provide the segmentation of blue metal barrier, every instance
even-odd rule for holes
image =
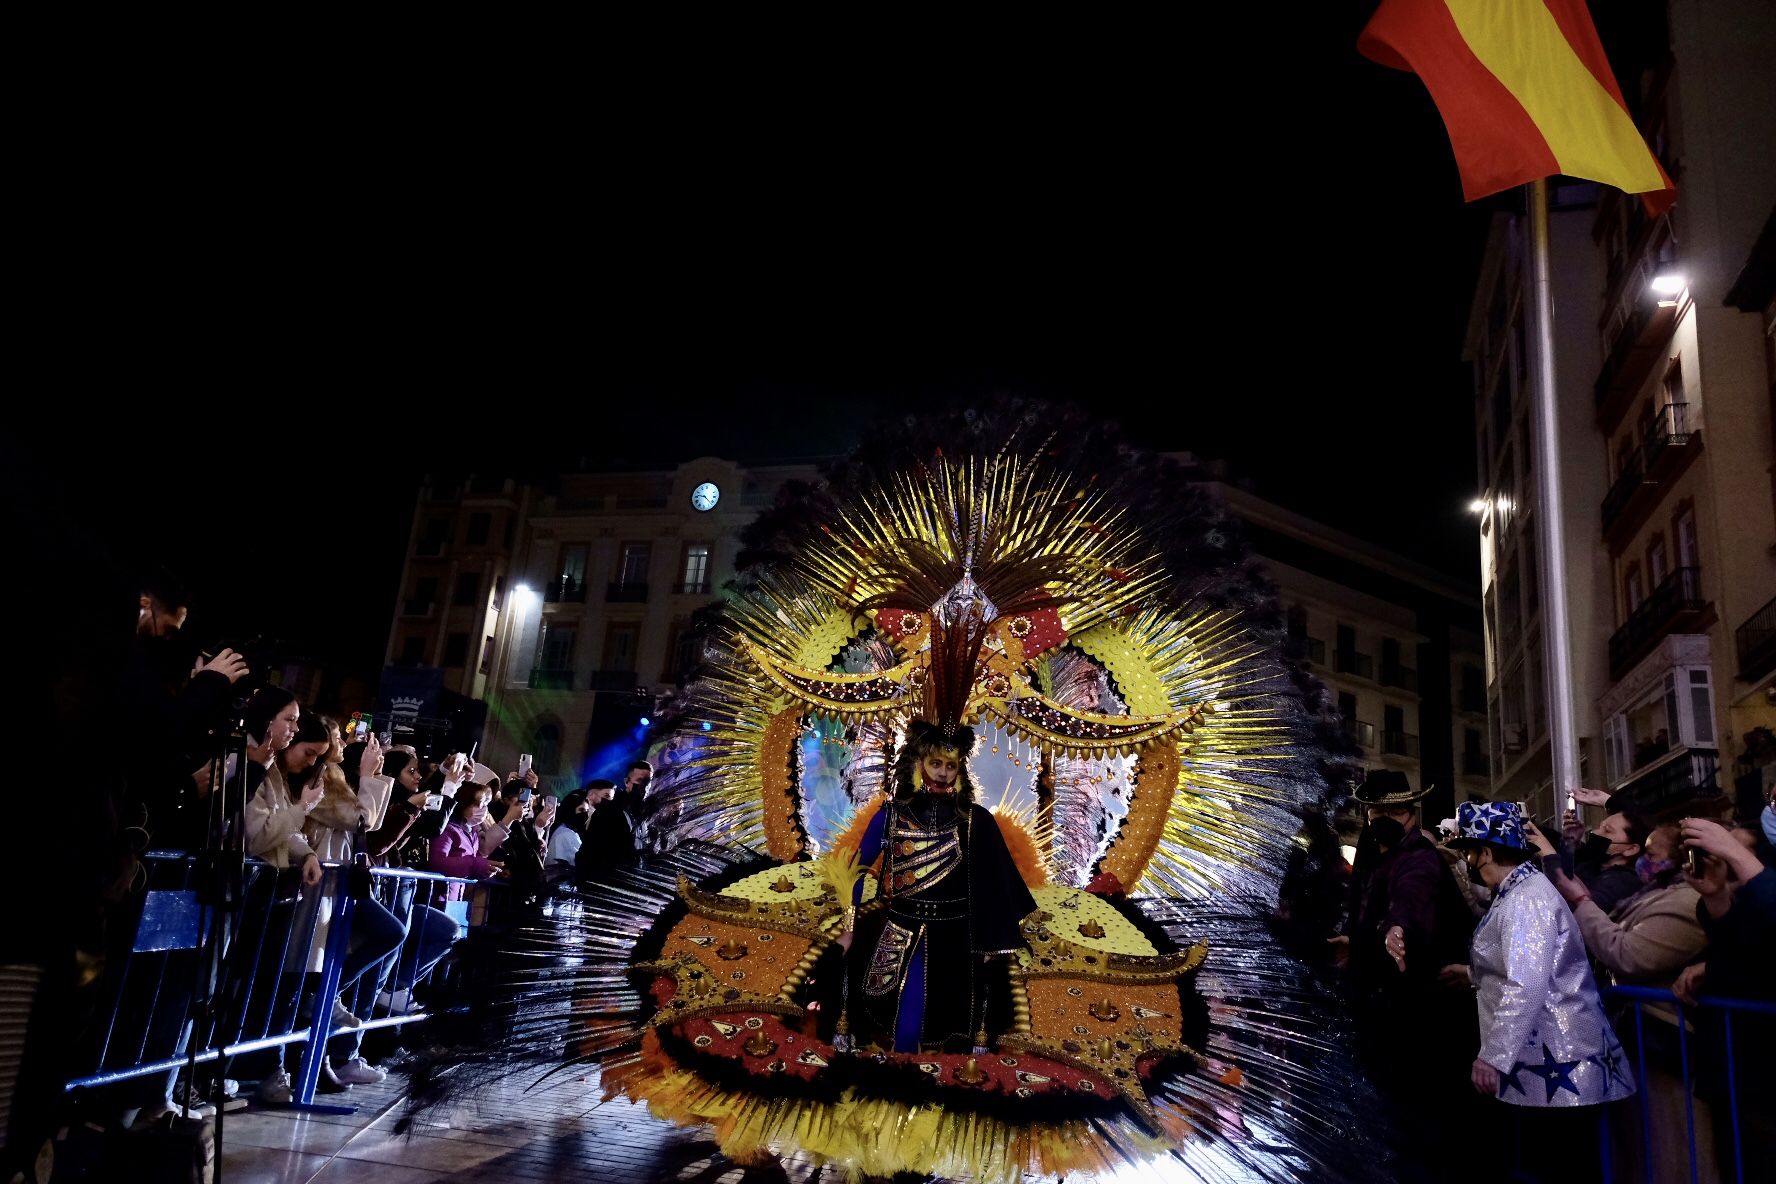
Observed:
[[[298,1043],[308,1046],[292,1087],[293,1106],[342,1112],[350,1108],[314,1106],[313,1099],[333,1020],[332,1005],[350,949],[354,909],[345,867],[327,863],[320,884],[298,890],[297,872],[247,860],[238,910],[227,912],[199,903],[197,858],[182,853],[153,850],[142,857],[149,876],[131,941],[115,965],[110,1014],[96,1027],[85,1057],[90,1070],[65,1082],[66,1090],[102,1086],[241,1054]],[[452,885],[475,885],[476,881],[405,869],[370,869],[374,893],[402,925],[404,940],[381,964],[362,975],[354,993],[353,1015],[373,1016],[381,986],[393,976],[406,978],[406,1002],[445,951],[435,947],[449,929],[419,909],[440,904]],[[331,914],[310,1016],[302,1016],[304,992],[322,910]],[[381,1018],[366,1018],[358,1031],[425,1020],[425,1011],[383,1005]],[[197,1031],[192,1003],[198,990],[211,996],[212,1018],[207,1031]],[[221,942],[220,974],[211,974],[212,944]],[[419,940],[407,941],[415,915],[423,921]],[[432,934],[434,948],[422,951],[426,932]],[[202,1041],[194,1056],[188,1043]]]
[[[1724,1160],[1716,1165],[1725,1178],[1730,1178],[1740,1184],[1746,1179],[1743,1115],[1739,1096],[1737,1042],[1734,1035],[1734,1015],[1770,1017],[1776,1025],[1776,1002],[1699,996],[1695,1008],[1680,1003],[1671,991],[1636,986],[1610,986],[1602,991],[1606,1001],[1632,1005],[1639,1086],[1636,1101],[1641,1129],[1642,1162],[1651,1179],[1657,1162],[1652,1134],[1653,1122],[1644,1007],[1649,1003],[1668,1005],[1674,1010],[1678,1070],[1683,1085],[1688,1177],[1694,1184],[1699,1178],[1696,1109],[1696,1078],[1690,1049],[1692,1017],[1712,1026],[1706,1016],[1719,1015],[1719,1050],[1708,1049],[1721,1057],[1719,1083],[1724,1087],[1724,1113],[1710,1113],[1716,1123],[1724,1117],[1730,1132],[1730,1144],[1717,1135],[1713,1142],[1717,1148],[1731,1147],[1731,1177],[1724,1176],[1729,1166]],[[1614,1179],[1609,1158],[1610,1107],[1603,1107],[1604,1181]],[[1721,1109],[1719,1097],[1712,1099],[1712,1110]]]

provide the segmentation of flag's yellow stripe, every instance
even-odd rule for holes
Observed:
[[[1480,61],[1519,102],[1541,132],[1565,175],[1604,182],[1630,193],[1661,190],[1667,186],[1652,155],[1629,116],[1579,59],[1542,0],[1444,0],[1465,42]]]

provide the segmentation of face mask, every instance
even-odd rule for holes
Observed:
[[[1368,829],[1375,839],[1382,847],[1389,848],[1395,847],[1403,840],[1405,832],[1404,825],[1397,820],[1389,817],[1380,817],[1371,822]]]
[[[1635,869],[1642,884],[1653,884],[1677,868],[1674,860],[1658,860],[1643,854],[1636,860]]]
[[[1776,846],[1776,802],[1765,808],[1760,817],[1761,828],[1767,840],[1772,846]]]
[[[1594,832],[1589,832],[1575,850],[1576,862],[1594,864],[1603,862],[1608,857],[1611,844],[1607,838]]]
[[[1486,887],[1485,880],[1478,866],[1472,862],[1464,860],[1467,876],[1474,885],[1481,887]]]

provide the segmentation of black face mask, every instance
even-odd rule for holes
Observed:
[[[1471,882],[1476,886],[1485,887],[1486,883],[1477,865],[1464,859],[1466,867],[1466,873]]]
[[[1404,825],[1396,819],[1383,816],[1369,822],[1368,830],[1380,847],[1390,849],[1399,845],[1405,834]]]
[[[1575,855],[1577,863],[1600,864],[1608,857],[1608,850],[1611,844],[1607,838],[1590,831],[1576,848]]]

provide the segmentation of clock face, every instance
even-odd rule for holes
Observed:
[[[717,503],[720,496],[720,490],[714,483],[704,482],[696,487],[691,494],[691,503],[697,511],[710,511]]]

